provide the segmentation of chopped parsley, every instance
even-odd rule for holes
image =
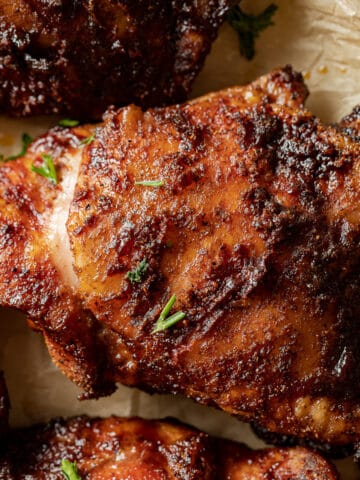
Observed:
[[[143,259],[137,266],[134,270],[127,272],[126,277],[132,283],[140,283],[149,266],[146,260],[147,259]]]
[[[94,134],[91,134],[91,135],[83,139],[80,143],[82,145],[88,145],[92,143],[95,137]]]
[[[33,139],[29,134],[25,133],[23,133],[22,138],[22,146],[21,151],[17,154],[10,156],[6,158],[5,159],[3,155],[1,155],[1,161],[5,162],[15,160],[25,155],[27,150]]]
[[[239,39],[241,54],[248,60],[252,60],[255,55],[255,41],[262,31],[274,24],[273,17],[278,8],[275,4],[270,4],[263,12],[258,15],[245,14],[238,5],[233,7],[230,11],[228,17],[228,21],[233,28],[237,31]]]
[[[135,181],[135,185],[138,185],[150,187],[159,187],[163,186],[165,182],[162,180],[144,180],[142,181]]]
[[[76,462],[73,463],[66,459],[63,459],[61,463],[61,470],[63,475],[66,480],[82,480],[77,470]]]
[[[78,125],[79,125],[80,122],[78,120],[68,119],[70,118],[66,118],[61,120],[60,120],[58,124],[63,127],[74,127]]]
[[[170,299],[165,306],[160,315],[153,328],[152,333],[156,333],[167,329],[174,325],[181,320],[185,318],[186,314],[180,311],[168,317],[168,315],[176,300],[176,295],[172,295]]]
[[[57,176],[54,164],[51,155],[46,154],[42,154],[41,157],[43,161],[42,165],[39,167],[32,163],[31,170],[40,175],[46,178],[52,183],[55,185],[57,184]]]

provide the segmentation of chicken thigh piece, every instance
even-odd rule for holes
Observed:
[[[32,0],[0,0],[0,111],[14,115],[69,114],[81,119],[100,118],[104,110],[111,104],[119,106],[133,102],[144,107],[161,105],[184,100],[189,92],[193,81],[201,68],[219,28],[234,0],[175,0],[171,1],[157,0],[64,0],[54,1]]]
[[[9,435],[5,449],[0,455],[0,477],[9,480],[63,480],[61,463],[65,460],[66,471],[76,471],[82,480],[225,480],[266,480],[270,478],[278,480],[294,480],[302,478],[309,480],[337,480],[338,477],[333,466],[319,455],[306,448],[272,449],[253,451],[241,444],[213,438],[204,433],[172,420],[160,421],[111,417],[104,419],[81,416],[66,420],[58,419],[46,424],[13,431]],[[67,462],[76,463],[76,470]]]
[[[90,396],[109,394],[117,381],[153,392],[183,394],[203,404],[212,405],[271,431],[340,446],[360,441],[360,353],[358,320],[360,316],[360,191],[359,187],[360,147],[351,137],[323,124],[302,107],[308,93],[301,77],[289,68],[272,72],[247,87],[235,87],[176,106],[143,111],[134,106],[108,112],[104,123],[95,128],[93,142],[82,141],[91,135],[91,128],[54,129],[34,143],[24,158],[4,164],[0,169],[0,303],[27,312],[32,326],[43,333],[55,363]],[[55,185],[32,170],[32,165],[40,167],[45,155],[53,157],[59,184]]]

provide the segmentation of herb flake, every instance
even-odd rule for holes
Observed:
[[[82,145],[88,145],[92,143],[95,138],[94,134],[91,134],[91,135],[83,139],[80,143]]]
[[[135,283],[140,283],[149,266],[146,260],[147,259],[143,259],[137,266],[134,270],[130,271],[127,272],[126,277],[132,284]]]
[[[61,119],[58,123],[60,126],[70,128],[68,127],[73,127],[78,126],[80,122],[77,120],[70,119],[68,118],[64,118],[66,119]]]
[[[156,333],[167,329],[179,322],[181,320],[185,318],[186,314],[181,311],[174,314],[169,317],[168,316],[176,300],[176,295],[172,295],[171,297],[160,314],[160,315],[153,328],[152,333]]]
[[[21,151],[17,154],[4,158],[4,156],[2,156],[1,160],[5,162],[15,160],[25,155],[30,144],[32,143],[33,139],[29,134],[25,133],[23,133],[22,138],[22,146]]]
[[[135,181],[135,185],[147,186],[148,187],[153,187],[157,188],[162,186],[166,183],[162,180],[144,180],[140,181]]]
[[[63,459],[61,463],[61,471],[64,476],[65,480],[82,480],[77,470],[76,462],[73,462],[73,463],[66,459]]]
[[[42,154],[41,157],[43,161],[42,165],[39,167],[37,166],[33,163],[31,167],[31,170],[40,175],[46,178],[52,183],[55,185],[58,183],[56,170],[53,161],[52,156],[48,154]]]
[[[264,11],[257,15],[248,14],[242,11],[239,5],[233,7],[230,11],[228,17],[228,21],[232,27],[236,30],[238,34],[241,54],[248,60],[252,60],[255,55],[255,41],[263,30],[274,24],[273,17],[278,8],[275,4],[270,4]]]

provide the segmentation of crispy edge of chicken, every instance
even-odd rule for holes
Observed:
[[[348,135],[355,141],[360,142],[360,105],[356,105],[350,114],[346,116],[336,125],[339,130],[343,133]]]
[[[359,311],[359,242],[358,211],[359,145],[330,127],[324,126],[302,107],[307,91],[300,77],[289,68],[273,72],[246,87],[234,87],[181,105],[144,112],[134,106],[107,113],[104,124],[96,128],[94,141],[86,147],[79,147],[80,139],[90,134],[90,126],[69,130],[56,129],[33,144],[25,159],[0,167],[1,218],[0,243],[0,296],[3,306],[12,306],[27,312],[34,327],[43,333],[56,364],[91,396],[109,393],[117,381],[151,391],[184,394],[202,403],[214,406],[276,432],[338,445],[357,442],[360,438],[359,371],[358,327],[355,320]],[[153,334],[157,318],[172,294],[178,297],[173,312],[183,310],[187,317],[170,329]],[[43,152],[52,153],[61,182],[56,188],[30,170]],[[149,266],[140,282],[131,283],[128,275],[144,258]],[[136,185],[136,181],[163,180],[163,187],[152,188]]]

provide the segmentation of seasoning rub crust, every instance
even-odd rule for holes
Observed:
[[[71,480],[103,480],[107,479],[128,480],[244,480],[248,479],[265,480],[270,479],[269,475],[277,480],[296,480],[302,478],[309,480],[337,480],[337,475],[333,466],[318,454],[302,447],[285,449],[276,448],[254,451],[241,444],[213,438],[204,433],[173,420],[160,421],[111,417],[103,419],[82,416],[66,420],[58,419],[46,424],[11,432],[5,448],[0,454],[0,478],[11,480],[64,480],[61,465],[65,466],[64,471],[72,474]]]
[[[91,397],[110,393],[118,382],[155,392],[184,394],[201,403],[217,407],[271,431],[338,445],[351,444],[360,440],[360,352],[359,344],[360,286],[359,168],[360,146],[348,134],[324,125],[302,107],[308,93],[300,75],[287,68],[275,71],[246,87],[230,88],[178,106],[143,111],[135,106],[109,111],[103,124],[97,127],[56,128],[32,144],[26,156],[0,167],[0,304],[18,308],[28,313],[32,326],[43,333],[55,363]],[[51,156],[58,177],[57,186],[31,170],[31,165],[45,153]],[[137,180],[163,180],[160,188],[134,184]],[[146,266],[136,282],[128,274],[136,271],[145,259]],[[169,328],[154,328],[160,316],[162,325],[171,319]],[[93,134],[95,139],[87,146],[81,142]]]
[[[193,81],[201,68],[219,28],[234,0],[207,0],[199,2],[194,0],[98,0],[94,1],[78,0],[65,0],[46,2],[39,0],[0,0],[1,41],[0,46],[0,111],[19,116],[45,114],[71,114],[83,119],[94,118],[98,120],[109,105],[126,105],[132,102],[145,107],[162,105],[185,100]]]

